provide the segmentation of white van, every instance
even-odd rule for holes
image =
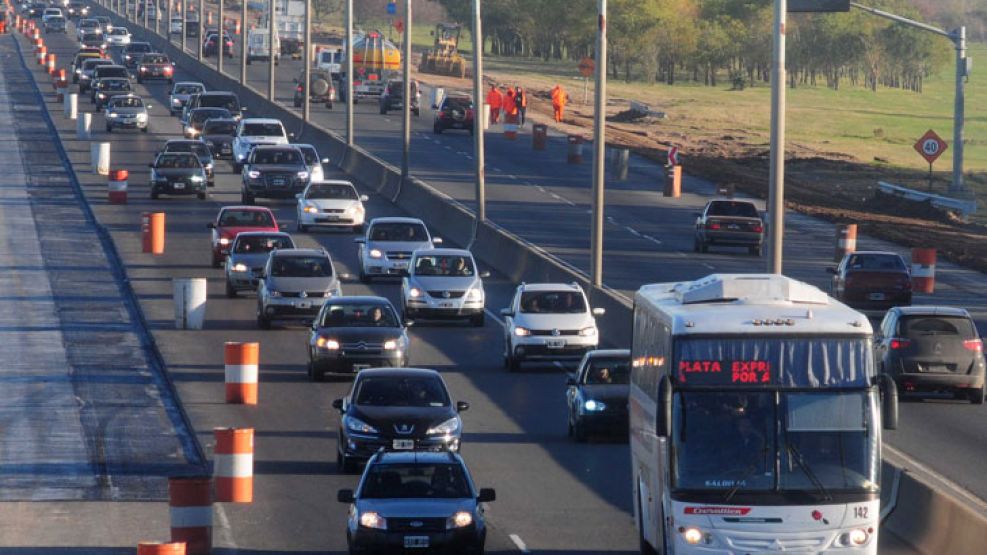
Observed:
[[[258,59],[269,60],[271,56],[270,41],[270,34],[268,29],[252,29],[248,32],[247,41],[247,53],[246,64],[251,64],[253,60]],[[274,61],[277,66],[281,53],[279,35],[275,28],[274,37]]]

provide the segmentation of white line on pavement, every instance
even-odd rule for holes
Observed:
[[[530,553],[530,552],[526,545],[520,537],[516,534],[510,534],[509,537],[521,553]]]
[[[629,226],[625,226],[626,230],[633,235],[640,237],[641,236],[640,232]]]
[[[712,270],[716,267],[708,263],[702,263],[703,266],[707,268]]]
[[[222,504],[216,503],[214,505],[219,523],[219,526],[217,532],[218,539],[217,543],[235,550],[238,548],[233,537],[233,534],[229,519]]]

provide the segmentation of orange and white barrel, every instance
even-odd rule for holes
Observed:
[[[936,250],[929,248],[912,248],[912,259],[911,272],[913,291],[917,292],[930,294],[934,292],[935,279]]]
[[[38,65],[44,65],[47,54],[47,47],[43,45],[39,49],[36,57],[36,61]]]
[[[47,71],[49,75],[54,76],[56,67],[56,55],[53,53],[48,53],[46,61],[46,65]]]
[[[834,255],[834,260],[838,262],[842,260],[845,255],[855,252],[857,239],[857,224],[844,224],[836,226],[836,243]]]
[[[172,542],[168,543],[154,542],[139,542],[137,550],[137,555],[186,555],[186,544],[183,542]]]
[[[241,21],[237,18],[234,22],[234,34],[236,35],[240,35],[241,33]]]
[[[224,349],[225,377],[226,394],[225,395],[226,403],[256,405],[258,401],[259,347],[259,342],[226,342]]]
[[[171,524],[171,542],[185,542],[187,555],[210,555],[212,547],[212,527],[213,511],[212,482],[210,477],[196,476],[192,477],[169,477],[169,508]]]
[[[244,503],[251,503],[253,499],[253,472],[254,428],[214,428],[215,447],[214,456],[214,477],[216,497],[216,502]]]
[[[128,184],[129,171],[120,169],[109,171],[108,184],[108,201],[112,204],[127,204]]]
[[[39,39],[41,38],[40,31],[35,25],[32,21],[31,28],[31,38],[35,39]]]

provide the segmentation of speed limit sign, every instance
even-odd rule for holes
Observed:
[[[927,160],[930,165],[934,163],[943,153],[948,147],[947,143],[940,138],[933,130],[929,130],[913,145],[916,151]]]

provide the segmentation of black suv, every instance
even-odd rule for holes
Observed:
[[[260,145],[252,149],[242,171],[242,203],[249,205],[254,203],[255,198],[261,197],[270,198],[293,198],[304,190],[310,182],[310,174],[303,155],[299,149],[290,145]]]
[[[357,460],[365,460],[382,448],[397,450],[438,450],[459,451],[462,423],[459,413],[469,408],[468,403],[460,401],[453,404],[442,376],[434,370],[413,368],[376,368],[359,371],[346,398],[333,400],[333,407],[341,412],[340,426],[337,438],[337,465],[342,472],[353,472]]]
[[[982,342],[975,323],[968,312],[961,308],[926,306],[898,306],[888,310],[875,337],[874,351],[879,371],[889,375],[894,379],[901,393],[919,393],[942,392],[951,393],[958,399],[967,399],[977,405],[985,402],[985,360]]]
[[[455,129],[468,130],[470,135],[474,135],[474,106],[471,98],[463,95],[451,95],[443,98],[440,105],[433,108],[436,109],[433,126],[433,133],[440,134],[447,129]]]
[[[408,336],[395,308],[388,299],[381,297],[346,296],[327,300],[313,324],[309,342],[309,358],[308,373],[311,380],[322,381],[326,372],[352,374],[371,367],[405,367],[408,359]]]
[[[399,110],[403,109],[403,80],[392,80],[387,83],[379,101],[379,106],[380,114],[385,115],[391,110]],[[420,115],[420,90],[417,80],[411,80],[411,111],[416,117]]]
[[[142,57],[147,53],[151,53],[153,50],[152,46],[146,42],[131,42],[129,45],[125,46],[121,54],[123,66],[124,65],[131,68],[136,67]]]
[[[216,108],[224,108],[229,111],[234,119],[238,121],[242,118],[242,112],[248,109],[241,106],[238,96],[235,93],[227,91],[208,91],[202,93],[197,96],[194,107],[205,108],[205,107]]]
[[[150,178],[151,199],[157,199],[162,194],[182,195],[193,194],[197,195],[199,199],[207,199],[207,179],[205,170],[197,157],[192,153],[162,153],[157,156],[154,163],[148,165],[151,169]]]
[[[484,554],[486,531],[483,503],[496,501],[496,491],[489,488],[477,489],[462,458],[456,453],[414,453],[380,452],[370,460],[356,491],[346,489],[338,490],[337,501],[351,505],[346,533],[349,553],[380,552],[388,553],[437,549],[445,553],[480,555]]]

